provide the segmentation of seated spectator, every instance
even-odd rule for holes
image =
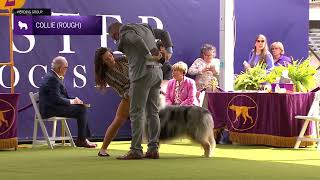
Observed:
[[[186,105],[184,106],[198,105],[198,101],[196,98],[196,91],[197,93],[195,82],[194,80],[185,76],[187,72],[188,67],[186,63],[179,61],[172,66],[173,70],[172,77],[173,75],[173,79],[169,80],[167,88],[165,97],[167,106],[168,105]]]
[[[216,53],[216,49],[213,45],[209,44],[204,44],[202,48],[200,50],[200,58],[197,58],[193,63],[190,68],[188,73],[191,75],[195,75],[196,76],[195,80],[197,89],[199,91],[205,88],[206,88],[207,91],[213,91],[218,84],[218,78],[220,67],[220,60],[216,58],[215,59]]]
[[[272,55],[268,50],[267,40],[265,36],[261,34],[260,34],[256,37],[255,42],[255,46],[253,50],[250,53],[248,62],[245,61],[243,64],[244,65],[244,69],[246,70],[255,66],[259,63],[266,64],[266,68],[267,70],[271,70],[274,66],[273,59]]]
[[[87,115],[86,108],[83,104],[83,101],[77,97],[71,98],[68,94],[63,81],[65,75],[68,67],[68,63],[65,57],[60,56],[53,58],[51,65],[52,69],[46,74],[40,87],[39,96],[39,107],[42,118],[48,118],[56,116],[71,118],[77,119],[78,129],[78,137],[75,142],[76,146],[81,147],[92,148],[96,147],[96,144],[91,144],[87,139],[90,135],[90,133],[87,122]]]
[[[281,65],[286,67],[287,66],[289,65],[287,64],[292,64],[292,61],[290,57],[284,55],[284,53],[285,53],[283,44],[280,42],[276,42],[272,43],[270,47],[271,49],[272,55],[274,60],[274,64],[275,66],[279,66]]]

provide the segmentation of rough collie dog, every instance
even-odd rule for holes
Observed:
[[[160,138],[159,136],[160,141],[169,140],[184,136],[188,137],[188,138],[197,143],[201,144],[204,150],[204,157],[211,157],[216,146],[216,143],[214,138],[213,131],[214,126],[212,117],[210,112],[206,109],[201,107],[195,106],[179,106],[175,105],[171,106],[164,106],[162,102],[161,102],[159,114],[160,120],[160,128],[161,126],[160,134]],[[161,97],[160,101],[163,101]]]

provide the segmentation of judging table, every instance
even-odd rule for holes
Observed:
[[[229,137],[232,142],[249,145],[265,145],[277,147],[293,147],[295,143],[303,124],[303,121],[297,121],[293,116],[300,115],[307,115],[313,101],[315,93],[292,93],[288,94],[272,93],[264,93],[255,92],[251,93],[207,93],[208,101],[208,108],[213,117],[215,130],[226,128],[229,130],[230,135]],[[305,135],[312,135],[313,124],[308,127]],[[302,142],[300,146],[305,146],[312,145],[312,142]]]
[[[18,145],[17,132],[17,107],[19,96],[21,94],[0,93],[0,149],[8,149],[13,148],[17,149]]]

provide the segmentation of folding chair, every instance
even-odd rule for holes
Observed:
[[[199,106],[202,107],[206,107],[206,105],[203,105],[205,99],[206,93],[206,89],[205,88],[201,90],[196,92],[196,97],[199,103]]]
[[[65,140],[69,140],[70,143],[72,147],[76,147],[74,142],[68,125],[66,121],[68,119],[64,117],[52,117],[47,119],[43,119],[41,116],[39,109],[38,100],[39,102],[39,93],[36,93],[30,92],[29,95],[33,106],[35,111],[34,127],[33,136],[33,140],[32,147],[42,142],[43,144],[43,140],[39,140],[37,135],[38,133],[38,125],[39,123],[45,140],[50,148],[53,149],[54,144],[55,146],[55,141],[61,141],[63,145],[65,141]],[[60,120],[62,129],[61,133],[61,137],[57,137],[56,134],[56,128],[58,120],[59,122]],[[50,137],[48,133],[47,128],[45,125],[45,122],[52,122],[52,136]],[[66,134],[68,136],[65,136],[65,132]]]
[[[320,143],[319,128],[320,116],[319,112],[320,108],[319,104],[320,100],[320,91],[316,92],[314,100],[311,106],[307,116],[301,116],[299,115],[294,117],[299,120],[304,120],[304,123],[302,128],[300,132],[294,147],[296,149],[298,149],[300,145],[301,141],[310,141],[317,142],[317,150],[320,150]],[[316,123],[315,124],[316,128],[316,138],[306,137],[304,137],[305,132],[310,122]]]

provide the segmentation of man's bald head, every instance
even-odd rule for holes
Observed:
[[[65,57],[61,56],[58,56],[56,57],[52,60],[51,67],[58,75],[63,76],[64,76],[66,72],[68,67],[68,63]]]
[[[67,64],[68,64],[68,63],[65,57],[61,56],[58,56],[56,57],[52,60],[51,67],[54,71],[55,70],[62,67]]]

